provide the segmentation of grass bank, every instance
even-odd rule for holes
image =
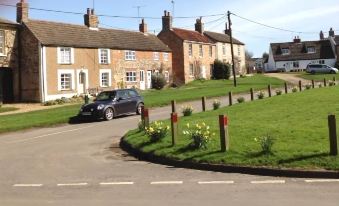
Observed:
[[[12,107],[0,107],[0,113],[11,112],[9,111],[14,111],[18,110],[18,108]]]
[[[334,76],[338,81],[339,79],[339,74],[314,74],[314,75],[307,73],[303,73],[299,75],[300,77],[308,80],[323,81],[324,78],[328,79],[326,80],[330,80],[332,81]]]

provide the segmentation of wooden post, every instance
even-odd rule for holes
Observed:
[[[336,125],[336,120],[335,115],[331,114],[333,115],[329,115],[328,118],[329,135],[330,145],[330,155],[337,156],[338,154],[337,138]]]
[[[302,89],[302,83],[300,79],[299,81],[299,90],[301,93]]]
[[[204,97],[206,96],[202,97],[202,111],[205,112],[206,110],[206,97]]]
[[[171,125],[172,141],[172,146],[174,146],[176,144],[178,135],[178,117],[177,113],[171,113]]]
[[[285,90],[285,94],[289,93],[288,92],[287,82],[284,83]]]
[[[175,113],[176,111],[176,101],[174,100],[171,101],[172,113]]]
[[[325,77],[323,81],[324,83],[324,87],[328,86],[327,85],[327,82]]]
[[[145,109],[143,104],[141,107],[141,120],[143,127],[144,128],[145,128],[145,124],[144,111]]]
[[[220,143],[221,151],[224,152],[229,150],[229,144],[228,127],[228,120],[226,116],[224,115],[219,115],[219,119],[220,135]]]
[[[315,83],[313,79],[312,80],[312,86],[313,90],[315,87]]]
[[[253,88],[250,89],[251,101],[255,100],[254,99],[254,92]]]
[[[229,105],[230,107],[233,103],[232,96],[232,92],[229,92]]]
[[[337,77],[333,76],[333,82],[336,82],[336,78]]]
[[[271,89],[271,85],[269,83],[268,88],[268,92],[270,98],[272,96]]]
[[[149,109],[144,108],[144,123],[145,129],[149,127],[149,122],[150,124],[149,117]]]

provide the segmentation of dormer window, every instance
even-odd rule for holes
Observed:
[[[281,49],[282,55],[288,55],[290,53],[289,48],[283,48]]]
[[[307,47],[307,53],[316,53],[315,47]]]

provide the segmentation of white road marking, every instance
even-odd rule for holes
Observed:
[[[30,141],[32,140],[41,138],[50,136],[64,133],[76,131],[89,128],[92,127],[96,126],[94,125],[90,125],[92,126],[83,127],[75,129],[63,131],[47,134],[34,137],[25,139],[18,140],[14,141],[7,142],[5,143],[11,144],[16,143],[20,143]]]
[[[251,181],[252,184],[284,184],[285,182],[285,180],[266,180],[262,181]]]
[[[311,179],[309,180],[305,180],[306,183],[320,183],[335,182],[339,182],[339,179]]]
[[[132,185],[135,183],[133,182],[101,182],[100,185]]]
[[[39,187],[43,186],[43,184],[14,184],[13,187]]]
[[[57,184],[57,186],[86,186],[89,184],[87,183],[64,183],[60,184]]]
[[[152,182],[149,184],[153,185],[157,185],[172,184],[183,184],[183,181],[155,181],[157,182]]]
[[[199,181],[198,184],[234,184],[234,181]]]

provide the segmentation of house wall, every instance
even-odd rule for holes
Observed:
[[[245,50],[245,46],[243,45],[234,44],[233,46],[234,50],[234,54],[236,67],[236,73],[238,74],[242,74],[246,73],[246,69]],[[231,64],[232,64],[231,44],[227,43],[217,42],[216,45],[216,58],[221,61]],[[226,49],[226,55],[223,55],[223,49],[222,51],[223,45],[225,45]],[[239,56],[238,47],[240,50],[240,54]]]
[[[269,56],[267,65],[265,69],[266,72],[275,71],[276,71],[276,65],[274,60],[273,51],[272,53],[272,49],[270,46],[269,52]]]
[[[297,61],[280,61],[276,62],[276,68],[277,70],[284,69],[288,72],[291,71],[298,69],[302,69],[305,70],[308,64],[313,63],[319,63],[320,60],[324,60],[324,63],[328,65],[333,67],[335,65],[336,59],[317,59],[313,60],[300,60],[296,62],[299,62],[299,66],[298,68],[294,68],[292,63]]]
[[[125,50],[114,50],[110,49],[110,64],[99,64],[99,49],[87,48],[74,48],[74,63],[65,65],[57,63],[58,52],[57,51],[57,47],[46,47],[46,69],[47,94],[46,101],[59,98],[63,96],[70,97],[81,93],[82,88],[79,84],[79,73],[82,69],[87,75],[88,84],[85,85],[90,91],[97,90],[105,90],[121,88],[140,88],[140,70],[144,70],[145,85],[147,85],[147,80],[146,76],[147,70],[151,70],[153,72],[162,68],[163,72],[168,71],[171,78],[172,75],[172,57],[171,53],[168,53],[168,61],[165,61],[163,57],[164,52],[159,52],[159,60],[154,60],[153,51],[136,51],[136,60],[125,60]],[[72,79],[74,83],[74,87],[70,90],[66,91],[59,91],[58,86],[59,82],[57,73],[63,70],[66,70],[72,72]],[[110,70],[111,76],[111,85],[108,87],[100,87],[100,70],[102,69]],[[137,72],[137,82],[126,82],[125,72],[132,71]]]

